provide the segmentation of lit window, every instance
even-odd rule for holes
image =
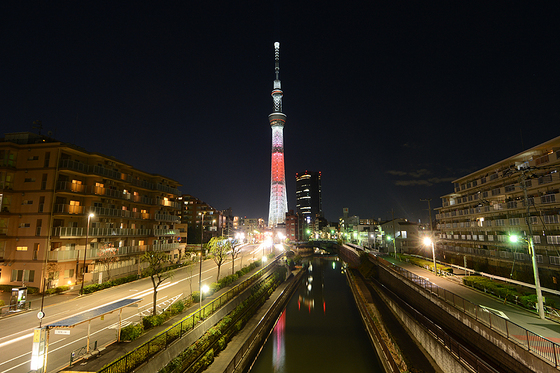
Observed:
[[[17,249],[17,251],[27,251],[28,247],[27,249],[27,246],[18,246]]]

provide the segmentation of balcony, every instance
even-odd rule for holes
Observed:
[[[119,228],[90,228],[88,236],[93,237],[98,237],[121,236],[153,236],[153,229],[141,229]],[[85,237],[86,229],[85,227],[57,227],[53,229],[53,236],[58,237],[65,238],[80,237]]]
[[[154,229],[154,236],[175,236],[179,235],[179,231],[175,229]]]
[[[66,181],[61,181],[57,182],[56,187],[57,192],[63,192],[80,193],[84,193],[85,189],[85,185],[81,184],[74,183]]]
[[[166,214],[156,214],[155,216],[155,220],[160,221],[166,221],[170,222],[179,223],[180,222],[180,218],[178,216]]]
[[[74,261],[79,258],[83,261],[83,250],[59,250],[55,251],[50,251],[49,254],[48,260],[61,262],[70,261]],[[144,252],[150,248],[151,248],[151,245],[140,245],[136,246],[124,246],[116,248],[115,256],[129,256]],[[93,249],[87,249],[87,255],[86,260],[94,260],[99,258],[101,250],[97,248]]]
[[[62,204],[58,204],[54,206],[54,213],[61,214],[83,214],[84,212],[84,206],[76,205]]]

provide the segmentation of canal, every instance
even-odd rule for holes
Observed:
[[[280,317],[257,359],[250,370],[251,373],[336,372],[352,371],[354,373],[369,372],[384,372],[367,335],[342,268],[343,262],[336,259],[313,258],[310,262],[308,275],[304,276],[299,286]]]

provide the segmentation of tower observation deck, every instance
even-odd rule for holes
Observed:
[[[283,93],[281,89],[281,83],[279,79],[279,54],[280,42],[274,42],[275,54],[275,77],[272,94],[273,102],[273,111],[269,116],[269,122],[272,129],[272,146],[271,169],[271,185],[268,226],[272,227],[285,222],[285,217],[287,210],[287,201],[285,177],[283,130],[286,119],[286,115],[282,111],[282,99]]]

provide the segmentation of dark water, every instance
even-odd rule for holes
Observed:
[[[316,257],[312,262],[311,269],[303,279],[298,289],[288,304],[250,372],[257,373],[284,372],[288,373],[301,372],[309,373],[318,372],[350,372],[354,373],[367,372],[383,372],[377,356],[368,338],[341,266],[343,262]]]

